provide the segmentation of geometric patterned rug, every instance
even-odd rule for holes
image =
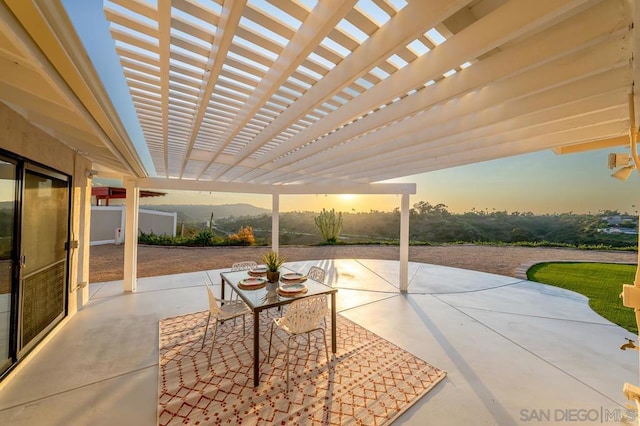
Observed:
[[[445,377],[446,373],[337,314],[337,352],[327,364],[321,336],[312,337],[310,351],[305,340],[290,354],[290,391],[286,393],[285,359],[286,335],[274,331],[271,362],[266,361],[271,317],[282,314],[274,309],[262,311],[260,320],[261,344],[260,386],[253,388],[252,315],[246,315],[246,336],[242,335],[242,319],[220,323],[210,368],[207,358],[213,334],[209,329],[205,347],[201,348],[208,311],[200,312],[161,320],[159,324],[159,380],[158,425],[185,425],[235,424],[250,425],[294,424],[315,425],[388,425]],[[331,349],[330,318],[327,318],[327,343]]]

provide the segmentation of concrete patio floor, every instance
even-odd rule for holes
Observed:
[[[399,294],[397,282],[399,264],[395,261],[371,260],[328,260],[286,263],[288,268],[305,273],[312,264],[328,270],[327,283],[338,288],[338,312],[447,372],[447,377],[396,421],[394,425],[525,424],[549,424],[587,420],[596,423],[620,423],[624,415],[634,417],[621,390],[625,381],[638,385],[638,352],[618,349],[625,339],[638,337],[598,316],[589,307],[586,297],[571,292],[514,278],[420,263],[409,263],[410,293]],[[0,425],[155,425],[158,378],[158,319],[207,309],[206,293],[202,285],[208,276],[202,272],[138,279],[138,292],[124,295],[121,281],[91,284],[91,301],[52,336],[49,343],[28,359],[0,390]],[[219,295],[220,270],[209,271]]]

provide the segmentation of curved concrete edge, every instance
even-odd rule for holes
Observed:
[[[538,264],[543,263],[602,263],[617,264],[632,265],[636,265],[635,263],[631,263],[619,261],[605,261],[583,260],[542,260],[538,261],[534,261],[526,262],[520,265],[515,269],[514,274],[514,278],[525,280],[528,280],[527,273],[530,268]]]
[[[525,280],[529,280],[528,279],[527,273],[530,268],[537,264],[542,263],[547,263],[543,261],[531,261],[522,264],[517,267],[514,272],[514,278]]]

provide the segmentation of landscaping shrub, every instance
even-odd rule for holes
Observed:
[[[253,232],[253,228],[250,226],[246,226],[239,229],[238,233],[229,235],[228,240],[229,245],[246,246],[250,246],[255,245],[256,241]]]

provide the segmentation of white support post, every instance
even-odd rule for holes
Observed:
[[[138,226],[139,190],[137,186],[135,180],[127,180],[125,184],[126,192],[126,209],[125,232],[124,265],[124,281],[123,290],[126,292],[135,292],[137,287],[137,250]]]
[[[279,249],[279,193],[273,193],[272,196],[272,250],[277,252]]]
[[[638,237],[637,244],[638,250],[636,268],[634,283],[634,288],[640,288],[640,232],[638,232]],[[640,325],[640,307],[635,307],[634,311],[636,319],[636,326]],[[637,398],[631,400],[636,402],[637,413],[640,413],[640,404]],[[640,229],[640,212],[638,215],[637,229]],[[640,172],[639,165],[636,167],[638,172]],[[640,334],[638,334],[638,340],[640,343]],[[640,426],[640,418],[638,418],[638,423]],[[640,350],[639,353],[639,364],[640,362]],[[639,373],[639,382],[640,380],[640,371]]]
[[[400,255],[399,257],[400,261],[399,284],[401,292],[408,292],[408,270],[409,248],[409,194],[403,192],[401,202],[401,211],[400,234]]]
[[[91,213],[91,181],[85,178],[85,185],[81,189],[80,212],[79,219],[80,223],[79,242],[79,257],[78,284],[80,287],[80,293],[78,297],[78,309],[82,309],[89,300],[89,285],[90,247]]]
[[[632,85],[629,97],[629,132],[631,153],[637,170],[640,174],[640,159],[637,148],[638,138],[637,116],[636,115],[635,102],[640,93],[640,90],[636,91]],[[640,325],[640,248],[638,254],[638,262],[633,285],[624,284],[622,294],[623,306],[633,308],[635,315],[637,325]],[[632,34],[633,70],[634,81],[636,85],[640,80],[640,63],[638,59],[638,53],[640,53],[640,29],[637,25],[640,19],[640,6],[636,2],[632,2],[632,18],[635,23]],[[635,403],[637,412],[640,412],[640,387],[627,382],[623,386],[623,392],[629,401]],[[636,419],[636,423],[640,425],[640,419]],[[640,233],[638,236],[638,244],[640,244]]]

